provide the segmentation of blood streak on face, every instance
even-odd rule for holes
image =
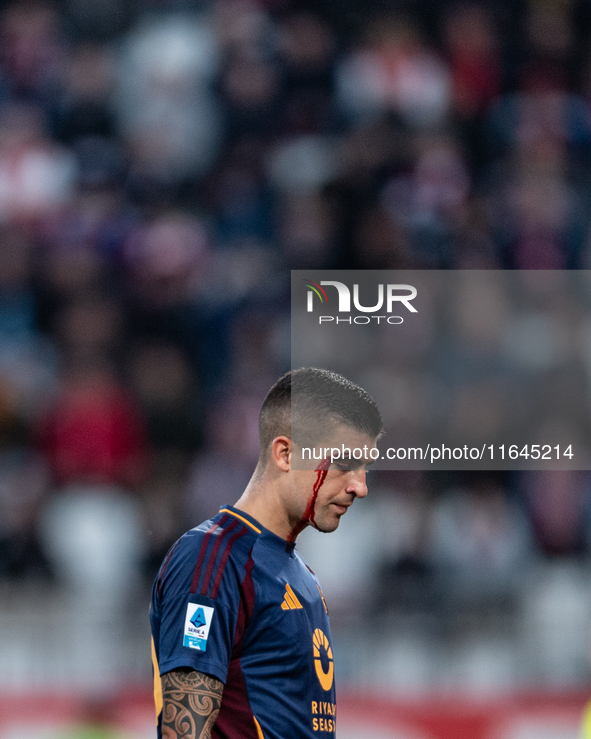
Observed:
[[[323,484],[326,478],[330,464],[330,459],[323,459],[316,469],[317,478],[314,484],[312,494],[309,499],[301,521],[297,524],[291,532],[288,538],[288,542],[293,543],[304,528],[309,524],[316,526],[315,519],[315,506],[319,491]]]

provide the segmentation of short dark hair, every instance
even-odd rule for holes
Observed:
[[[335,423],[341,423],[371,437],[379,437],[383,431],[383,421],[376,402],[364,389],[335,372],[317,368],[301,368],[286,373],[270,389],[262,405],[259,417],[259,431],[261,460],[266,459],[273,439],[281,435],[287,436],[300,445],[304,442],[308,445],[314,445],[327,434]]]

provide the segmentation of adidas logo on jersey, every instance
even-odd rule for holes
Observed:
[[[286,588],[285,592],[284,599],[281,605],[282,610],[299,609],[304,608],[300,602],[292,589],[288,583],[286,583]]]

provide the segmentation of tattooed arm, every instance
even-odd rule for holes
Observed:
[[[162,739],[211,739],[211,731],[219,712],[224,684],[220,681],[206,674],[187,668],[179,668],[162,675],[163,706],[162,721]]]

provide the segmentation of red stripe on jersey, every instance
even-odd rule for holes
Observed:
[[[201,570],[210,539],[215,530],[226,522],[230,518],[226,513],[219,522],[215,524],[213,524],[207,532],[202,542],[190,589],[190,593],[195,593],[200,578]]]
[[[233,519],[229,526],[217,535],[215,544],[209,557],[207,568],[204,577],[201,590],[201,595],[205,596],[209,590],[209,586],[216,559],[222,543],[225,537],[239,525],[239,521],[237,519]]]
[[[158,581],[156,586],[156,590],[158,597],[162,597],[162,581],[166,570],[172,556],[172,555],[180,542],[180,538],[171,548],[160,570],[158,577]]]
[[[212,739],[259,739],[251,708],[248,699],[245,680],[242,670],[240,659],[234,659],[230,663],[219,714],[211,733]]]
[[[249,558],[245,566],[245,576],[242,583],[246,609],[246,625],[248,625],[254,609],[255,599],[255,593],[254,582],[252,576],[252,571],[254,567],[254,561],[252,557],[252,548],[249,553]]]
[[[241,596],[232,652],[231,658],[234,659],[240,657],[242,638],[246,627],[252,615],[254,608],[255,595],[254,584],[252,578],[252,570],[254,566],[254,561],[252,558],[252,548],[249,553],[249,558],[246,563],[245,568],[245,575],[241,584]]]
[[[244,525],[242,528],[233,535],[226,544],[215,578],[212,591],[210,597],[215,600],[220,586],[224,570],[232,549],[236,541],[243,536],[248,533],[248,529]]]

